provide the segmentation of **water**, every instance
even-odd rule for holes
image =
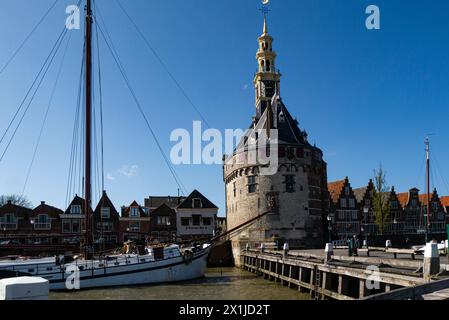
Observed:
[[[295,289],[290,288],[283,286],[279,283],[271,282],[255,275],[237,268],[209,269],[204,278],[186,282],[174,284],[146,286],[100,289],[72,292],[53,292],[49,295],[51,300],[309,300],[310,296],[299,292]]]

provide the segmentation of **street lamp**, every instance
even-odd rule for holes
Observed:
[[[364,212],[364,216],[365,224],[364,223],[365,242],[366,247],[368,250],[368,242],[367,235],[368,231],[367,229],[368,225],[367,220],[368,222],[367,217],[369,212],[369,208],[368,207],[364,207],[363,212]]]
[[[332,218],[329,214],[327,217],[328,225],[329,241],[330,244],[332,241]]]

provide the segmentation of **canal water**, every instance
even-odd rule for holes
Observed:
[[[161,285],[99,289],[71,292],[54,292],[50,294],[50,300],[309,300],[310,296],[294,289],[283,286],[279,283],[271,282],[246,271],[236,268],[214,268],[208,270],[204,278],[186,282],[166,285]]]

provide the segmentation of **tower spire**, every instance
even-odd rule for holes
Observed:
[[[271,103],[274,96],[280,96],[280,82],[281,74],[276,68],[276,59],[277,55],[275,51],[273,51],[273,37],[268,32],[267,16],[269,11],[268,5],[269,1],[264,0],[260,10],[263,14],[264,18],[263,30],[263,34],[258,38],[259,48],[257,52],[256,57],[258,64],[258,68],[253,82],[255,87],[256,95],[255,99],[256,109],[256,121],[260,118],[268,106],[271,106]]]
[[[268,28],[267,21],[267,17],[265,14],[264,18],[264,22],[263,33],[264,35],[268,34]]]

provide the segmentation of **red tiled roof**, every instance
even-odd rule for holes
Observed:
[[[345,184],[345,180],[339,180],[341,181],[337,181],[328,183],[328,190],[332,199],[333,203],[337,203],[340,195]]]
[[[445,207],[449,207],[449,196],[444,196],[440,198],[441,204]]]
[[[396,194],[398,200],[403,208],[406,207],[409,201],[409,192],[403,192],[405,193],[400,193]]]
[[[427,201],[427,194],[420,194],[419,196],[419,200],[422,204],[426,205]],[[429,196],[429,201],[433,201],[432,200],[433,195],[431,193]]]

